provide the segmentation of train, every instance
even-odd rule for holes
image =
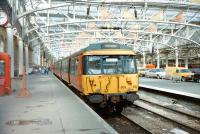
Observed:
[[[101,108],[108,108],[109,112],[120,113],[127,102],[133,102],[139,98],[137,94],[139,83],[136,61],[136,55],[132,49],[126,45],[110,42],[104,42],[100,43],[95,43],[91,44],[87,47],[77,52],[54,63],[53,68],[53,73],[60,79],[61,79],[71,86],[72,86],[79,92],[91,103]]]

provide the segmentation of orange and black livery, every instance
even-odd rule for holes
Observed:
[[[79,91],[85,96],[87,97],[90,102],[97,104],[101,107],[106,107],[112,105],[113,109],[110,110],[115,110],[119,113],[121,111],[123,106],[123,102],[127,100],[133,101],[138,97],[136,93],[138,90],[138,76],[136,62],[135,53],[131,49],[131,48],[125,45],[109,42],[101,43],[91,44],[87,47],[75,53],[70,56],[56,62],[54,65],[55,70],[54,71],[57,76],[68,83],[74,87]]]

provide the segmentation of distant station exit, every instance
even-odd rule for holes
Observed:
[[[0,96],[4,95],[5,94],[10,94],[11,86],[10,70],[11,70],[10,62],[10,58],[9,54],[0,52]]]

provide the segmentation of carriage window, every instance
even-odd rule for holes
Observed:
[[[67,60],[63,60],[62,63],[62,70],[65,74],[66,73],[68,72],[68,68],[66,67],[68,67],[67,62]]]
[[[66,62],[66,72],[69,73],[69,59],[67,59]]]
[[[70,68],[70,74],[74,75],[75,73],[75,59],[71,59],[70,63],[71,61]]]
[[[193,73],[188,69],[180,69],[179,71],[182,73]]]
[[[75,59],[75,68],[74,73],[76,77],[78,74],[78,61],[79,60]]]
[[[5,66],[5,64],[4,60],[0,60],[0,76],[4,76],[5,72],[4,70]]]

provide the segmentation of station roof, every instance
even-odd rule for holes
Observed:
[[[41,45],[44,50],[56,57],[64,57],[87,46],[91,43],[100,42],[115,42],[127,45],[140,54],[145,53],[159,52],[168,53],[174,53],[174,50],[182,50],[191,49],[199,52],[200,44],[200,1],[198,0],[23,0],[21,4],[23,4],[23,9],[20,9],[16,20],[22,21],[22,20],[26,21],[27,25],[24,35],[28,35],[28,44],[34,47]]]

